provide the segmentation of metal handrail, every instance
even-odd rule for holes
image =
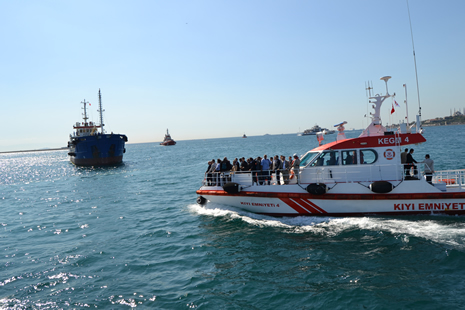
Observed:
[[[436,171],[433,175],[433,183],[445,183],[447,187],[459,187],[460,189],[465,186],[465,169],[459,169],[457,170],[448,170]]]
[[[229,182],[234,182],[246,185],[252,185],[258,180],[265,184],[260,169],[259,171],[230,171],[206,173],[202,183],[205,186],[222,186]],[[445,183],[447,187],[465,187],[465,169],[461,169],[457,170],[449,170],[437,171],[433,174],[432,183]],[[323,169],[327,169],[331,166],[325,166],[324,168],[316,169],[316,177],[315,182],[327,183],[330,182],[338,182],[330,177],[323,176]],[[367,166],[370,170],[365,180],[357,180],[357,182],[371,182],[376,180],[370,177],[374,174],[372,169],[378,169],[381,167],[394,167],[399,170],[399,165],[378,165],[374,166]],[[350,182],[353,178],[349,177],[351,173],[355,173],[350,169],[345,169],[337,172],[344,175],[338,180],[344,180],[346,182]],[[419,179],[422,178],[426,175],[417,168],[417,174],[409,176]],[[389,181],[401,181],[406,178],[404,174],[400,175],[396,171],[396,178]],[[268,170],[269,176],[271,178],[271,182],[276,182],[275,172],[271,170]],[[305,170],[301,168],[299,172]],[[401,170],[403,173],[403,164]],[[284,180],[282,176],[280,180]]]

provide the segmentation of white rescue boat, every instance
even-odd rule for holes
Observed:
[[[428,214],[465,214],[465,170],[436,171],[429,183],[426,178],[418,169],[406,169],[406,164],[401,162],[401,149],[408,145],[426,142],[422,134],[420,117],[417,115],[415,133],[404,123],[396,132],[388,131],[382,124],[380,116],[381,105],[387,98],[392,97],[387,91],[387,82],[390,77],[381,77],[386,83],[386,95],[377,95],[369,97],[374,109],[371,123],[358,138],[345,139],[343,123],[339,124],[337,141],[322,145],[309,151],[300,158],[300,167],[289,171],[291,178],[288,184],[284,184],[282,175],[280,180],[273,179],[270,185],[260,185],[253,182],[254,172],[237,172],[207,173],[198,192],[197,204],[205,204],[210,202],[233,206],[250,212],[275,216],[299,216],[303,215],[338,216]]]

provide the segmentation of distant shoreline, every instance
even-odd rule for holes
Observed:
[[[33,150],[29,150],[7,151],[0,151],[0,154],[23,153],[32,152],[57,151],[62,150],[67,150],[70,148],[66,147],[62,147],[60,148],[38,149]],[[456,122],[452,123],[447,123],[447,125],[436,122],[432,123],[430,122],[428,123],[422,122],[422,127],[431,127],[448,126],[461,125],[465,125],[465,123]],[[217,139],[232,138],[236,138],[240,136],[235,136],[233,137],[211,138],[204,138],[185,140],[178,140],[181,141],[191,141],[202,140]],[[156,141],[153,142],[148,142],[130,143],[127,144],[141,144],[160,143]],[[364,129],[349,129],[345,131],[351,131],[362,130]],[[288,133],[289,135],[296,134],[298,133]],[[398,126],[397,123],[396,125],[392,125],[394,126]],[[275,134],[278,135],[284,135],[282,134]],[[267,135],[269,134],[264,134]],[[254,136],[249,136],[252,137]]]
[[[68,147],[63,147],[59,148],[55,148],[45,149],[27,150],[11,151],[4,151],[0,152],[0,154],[17,153],[34,152],[52,151],[63,150],[68,150]]]

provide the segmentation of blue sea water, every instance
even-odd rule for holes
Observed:
[[[320,217],[277,218],[252,214],[226,206],[212,204],[202,207],[195,204],[197,190],[200,186],[208,160],[226,157],[302,154],[318,144],[314,136],[269,135],[255,137],[181,141],[176,146],[164,147],[154,144],[128,144],[123,165],[109,168],[82,168],[70,164],[66,151],[0,154],[0,309],[127,309],[131,308],[154,309],[413,309],[465,308],[465,217],[445,216],[361,217],[350,218]],[[415,146],[414,157],[420,161],[428,152],[435,161],[436,169],[465,169],[463,146],[465,125],[425,128],[426,143]],[[356,137],[361,131],[347,131],[347,137]],[[334,140],[336,135],[327,135],[326,142]]]

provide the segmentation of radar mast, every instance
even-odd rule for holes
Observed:
[[[104,134],[104,130],[103,117],[103,112],[106,111],[102,109],[101,92],[99,88],[99,109],[98,111],[100,116],[100,120],[101,134]]]

